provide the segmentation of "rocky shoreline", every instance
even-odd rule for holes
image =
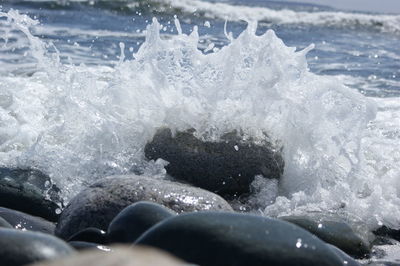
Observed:
[[[363,223],[349,223],[338,215],[330,213],[310,213],[306,215],[271,218],[237,211],[231,207],[230,200],[249,195],[251,183],[255,176],[279,180],[284,164],[279,150],[269,143],[258,143],[240,138],[236,133],[227,135],[222,141],[216,143],[203,141],[195,137],[192,131],[179,132],[173,136],[170,130],[162,128],[145,148],[145,154],[148,159],[164,159],[170,163],[165,169],[175,180],[166,180],[143,175],[110,176],[98,180],[81,191],[64,206],[59,188],[43,173],[35,169],[0,168],[0,265],[158,265],[400,265],[392,262],[374,262],[367,260],[379,250],[379,245],[395,243],[399,232],[385,226],[371,233]]]

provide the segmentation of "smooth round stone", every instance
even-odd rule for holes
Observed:
[[[178,132],[173,136],[170,128],[161,128],[155,134],[152,141],[146,144],[144,152],[147,159],[155,160],[160,158],[169,162],[165,168],[170,175],[176,179],[185,181],[223,196],[239,196],[250,192],[250,185],[257,174],[266,178],[277,179],[281,177],[284,167],[284,163],[280,149],[276,149],[270,142],[256,143],[252,140],[246,140],[235,131],[230,132],[221,137],[220,141],[216,142],[204,141],[194,136],[194,130],[190,130],[182,132]]]
[[[78,251],[90,249],[95,249],[106,252],[110,251],[110,248],[106,246],[100,245],[95,243],[82,241],[69,241],[68,244]]]
[[[74,253],[74,250],[67,244],[63,241],[53,236],[37,232],[33,232],[10,229],[0,228],[0,265],[5,266],[15,266],[24,265],[35,262],[40,261],[60,258]]]
[[[5,228],[13,228],[13,226],[6,221],[6,220],[1,217],[0,218],[0,227]]]
[[[166,219],[175,215],[170,209],[168,209],[161,205],[150,202],[138,202],[131,205],[122,210],[112,221],[109,226],[107,231],[109,243],[132,243],[143,233],[156,224]]]
[[[81,241],[94,243],[101,244],[105,244],[107,241],[107,237],[106,232],[97,228],[96,228],[90,227],[92,228],[86,228],[78,232],[71,236],[68,240],[68,242],[73,241]]]
[[[327,244],[342,260],[344,266],[361,266],[361,264],[360,264],[347,254],[343,251],[335,246],[330,244]]]
[[[33,216],[25,213],[10,209],[0,207],[0,216],[8,222],[13,228],[23,230],[35,231],[44,233],[49,234],[54,234],[55,227],[54,223],[47,221],[40,217]]]
[[[75,233],[85,228],[94,227],[107,231],[109,224],[116,215],[126,207],[138,201],[151,201],[169,208],[178,213],[207,210],[222,211],[232,211],[232,207],[223,199],[219,196],[208,191],[183,184],[160,179],[152,178],[147,176],[128,175],[124,176],[113,176],[102,179],[89,186],[72,199],[66,208],[63,210],[56,228],[56,235],[66,240]]]
[[[213,265],[250,265],[254,266],[277,265],[285,266],[302,265],[317,265],[321,266],[328,265],[343,265],[342,259],[334,252],[320,239],[299,227],[281,220],[252,215],[229,213],[200,212],[180,215],[167,219],[151,228],[136,241],[136,245],[146,245],[162,249],[189,262],[204,266]]]
[[[30,266],[86,266],[90,265],[101,266],[189,266],[188,264],[162,251],[146,247],[136,247],[112,246],[110,248],[112,252],[105,252],[101,250],[90,249],[80,252],[76,255],[66,258],[50,262],[38,263]]]
[[[374,238],[371,232],[364,226],[360,224],[352,226],[344,221],[338,216],[327,215],[319,213],[315,213],[305,216],[290,216],[280,217],[280,219],[293,223],[301,227],[314,234],[324,241],[333,245],[344,251],[344,252],[357,258],[363,258],[371,252],[372,242]]]
[[[10,208],[36,216],[42,217],[50,221],[57,221],[59,215],[57,211],[62,205],[62,199],[60,195],[60,190],[54,185],[49,177],[38,170],[30,169],[8,168],[0,168],[0,206]]]

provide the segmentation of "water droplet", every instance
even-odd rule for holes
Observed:
[[[302,246],[302,239],[298,238],[300,239],[297,239],[296,247],[299,248]]]
[[[55,211],[56,214],[60,214],[61,213],[61,209],[59,208],[58,207]]]

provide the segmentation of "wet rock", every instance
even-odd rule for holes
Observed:
[[[342,259],[338,256],[321,240],[298,226],[279,220],[259,216],[231,213],[199,212],[197,213],[182,214],[168,219],[154,226],[141,236],[135,243],[139,245],[147,245],[162,249],[189,262],[204,266],[211,265],[282,265],[343,265]]]
[[[91,227],[95,227],[105,231],[112,219],[123,209],[131,204],[140,201],[152,201],[171,209],[177,213],[199,211],[203,210],[232,211],[232,209],[226,201],[217,195],[201,189],[178,183],[144,176],[130,175],[124,176],[112,176],[98,181],[82,191],[75,197],[70,202],[61,215],[55,234],[66,240],[73,234],[85,228]]]
[[[150,202],[138,202],[131,205],[122,210],[112,221],[109,226],[107,231],[108,235],[108,238],[111,243],[133,243],[140,235],[159,222],[175,215],[172,211],[158,204]]]
[[[55,227],[54,223],[48,221],[40,217],[33,216],[25,213],[6,208],[0,207],[0,216],[8,222],[13,228],[23,230],[35,231],[44,233],[49,234],[54,234]]]
[[[81,241],[94,243],[101,244],[106,244],[107,242],[107,237],[106,232],[97,228],[91,227],[90,228],[86,228],[78,232],[71,236],[68,240],[68,242],[73,241]]]
[[[353,257],[359,258],[363,258],[371,252],[373,236],[366,227],[361,224],[351,226],[338,216],[328,215],[317,213],[303,216],[292,216],[280,217],[280,219],[293,223],[301,227],[314,234],[324,241],[337,247]]]
[[[250,192],[248,188],[256,175],[261,175],[266,178],[278,178],[282,175],[284,167],[284,162],[280,152],[276,150],[270,143],[256,144],[250,140],[244,140],[235,133],[237,132],[232,132],[223,136],[220,142],[209,142],[200,140],[193,135],[193,131],[177,132],[175,136],[172,136],[171,130],[167,128],[162,128],[157,131],[152,141],[145,146],[145,154],[146,158],[155,160],[161,158],[169,162],[166,168],[168,174],[177,179],[185,181],[223,196],[236,196]]]
[[[326,244],[342,259],[343,265],[350,266],[361,266],[361,264],[360,264],[347,254],[343,251],[335,246],[330,244]]]
[[[90,249],[94,249],[106,252],[111,250],[110,249],[110,248],[106,246],[101,245],[96,243],[91,242],[79,241],[71,241],[67,243],[74,248],[76,250],[80,251]]]
[[[13,228],[13,226],[9,224],[6,220],[1,217],[0,218],[0,227],[5,228]]]
[[[400,230],[393,229],[384,225],[374,231],[373,233],[378,236],[391,238],[396,240],[399,241],[400,241]]]
[[[51,221],[57,221],[58,217],[56,210],[59,209],[62,204],[62,200],[59,194],[59,189],[52,183],[50,178],[39,171],[32,169],[0,168],[0,206],[15,209],[32,215],[39,216]]]
[[[0,265],[5,266],[17,266],[40,261],[54,259],[75,253],[74,250],[67,244],[63,241],[50,235],[37,232],[22,231],[18,230],[0,228]]]
[[[104,266],[152,266],[156,265],[169,266],[178,266],[189,265],[180,260],[162,251],[146,247],[136,247],[110,246],[112,252],[105,252],[98,250],[89,250],[81,252],[78,255],[63,259],[51,262],[39,263],[30,266],[85,266],[89,265]]]

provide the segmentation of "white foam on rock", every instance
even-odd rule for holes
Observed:
[[[29,29],[36,22],[12,10],[0,15],[7,18],[10,25],[26,34],[31,54],[38,64],[33,76],[0,76],[0,160],[3,165],[33,166],[50,174],[69,199],[83,186],[105,175],[126,173],[133,170],[163,177],[165,162],[146,162],[142,150],[159,126],[167,126],[176,130],[195,128],[199,136],[216,141],[222,134],[239,128],[247,135],[262,141],[268,132],[269,140],[283,146],[285,164],[284,175],[278,184],[269,184],[267,189],[258,189],[260,199],[269,199],[264,214],[278,215],[300,211],[336,211],[362,219],[374,228],[379,222],[398,228],[400,224],[399,165],[399,106],[397,100],[374,101],[345,86],[337,79],[309,73],[305,56],[312,46],[298,52],[292,47],[288,47],[270,30],[259,36],[255,35],[256,23],[250,23],[247,29],[228,45],[217,51],[205,54],[198,49],[199,38],[196,26],[190,35],[180,34],[165,40],[160,38],[161,27],[155,18],[147,29],[145,42],[135,55],[135,60],[121,60],[116,67],[75,65],[62,64],[55,49],[31,34]],[[269,193],[278,187],[279,196],[275,201],[263,193]]]

